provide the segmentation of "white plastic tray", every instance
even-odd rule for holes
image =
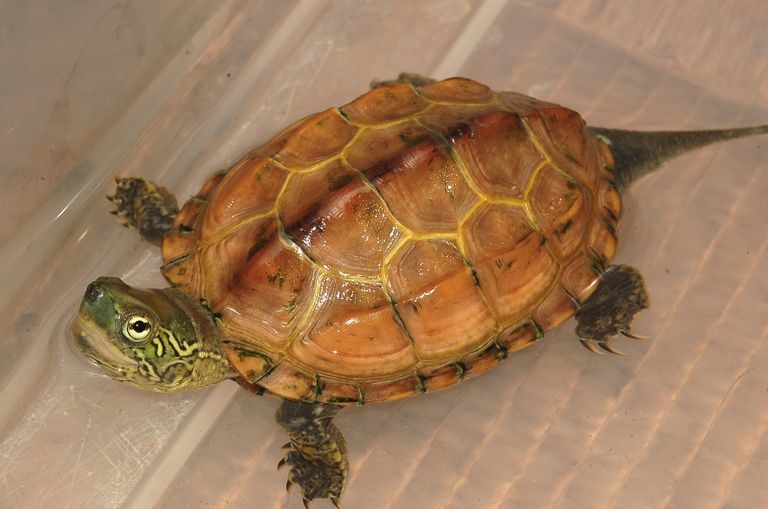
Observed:
[[[284,438],[272,418],[277,401],[247,394],[231,382],[194,395],[159,395],[136,392],[99,375],[68,349],[64,333],[87,283],[99,275],[117,275],[136,285],[162,285],[159,255],[133,233],[117,227],[103,197],[112,188],[112,175],[141,175],[161,181],[182,197],[193,194],[207,175],[230,164],[292,120],[359,95],[372,77],[393,77],[402,69],[443,77],[463,74],[502,89],[524,92],[575,108],[593,125],[634,128],[689,128],[768,122],[768,3],[762,0],[648,2],[444,0],[419,1],[191,1],[115,2],[5,2],[0,16],[0,331],[0,507],[77,508],[301,508],[299,493],[284,494],[285,473],[275,470]],[[349,508],[752,508],[768,506],[768,349],[768,138],[755,138],[709,148],[683,158],[634,186],[627,197],[619,260],[639,267],[647,277],[655,305],[638,319],[637,330],[653,337],[649,342],[620,344],[627,356],[594,356],[577,343],[571,323],[482,377],[445,392],[394,403],[348,409],[337,419],[350,444],[352,475],[343,503]]]

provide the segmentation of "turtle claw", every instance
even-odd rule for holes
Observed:
[[[330,497],[330,500],[336,509],[340,509],[341,507],[340,499],[337,497]]]
[[[290,490],[293,485],[293,481],[289,478],[287,481],[285,486],[286,492],[290,492]]]
[[[284,457],[278,462],[277,469],[278,471],[282,469],[287,463],[287,459]]]
[[[596,354],[603,355],[604,353],[596,348],[595,343],[594,345],[594,340],[588,339],[580,339],[581,344],[586,348],[592,352]]]
[[[598,342],[599,347],[606,351],[607,352],[617,355],[625,355],[625,353],[619,350],[612,347],[605,341],[600,341],[602,342]]]
[[[625,330],[620,331],[622,335],[629,338],[637,340],[644,340],[648,339],[648,336],[647,336],[636,334],[629,329],[625,329]]]
[[[310,500],[306,498],[302,498],[303,506],[304,504],[305,509],[309,509],[310,505]]]
[[[281,447],[282,450],[291,450],[292,448],[292,443],[290,442],[284,443]]]

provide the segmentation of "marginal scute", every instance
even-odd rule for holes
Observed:
[[[538,110],[556,107],[554,104],[539,100],[526,95],[514,92],[497,92],[498,100],[507,111],[526,117],[534,113]]]
[[[558,325],[562,323],[575,313],[578,308],[577,305],[558,284],[552,290],[538,306],[532,314],[533,320],[544,330],[550,330]]]
[[[192,198],[182,207],[178,214],[174,223],[174,227],[176,231],[184,229],[189,230],[196,230],[198,229],[201,216],[207,205],[206,201],[195,198]]]
[[[230,170],[222,170],[215,173],[208,178],[204,183],[201,188],[195,196],[197,198],[201,200],[206,200],[210,194],[220,183]]]
[[[442,133],[448,138],[452,138],[457,132],[462,130],[466,124],[476,117],[498,111],[498,105],[494,103],[487,103],[475,104],[469,103],[458,105],[445,105],[437,104],[419,116],[419,120],[420,124],[434,131]]]
[[[598,278],[593,261],[588,255],[581,254],[572,259],[565,267],[561,279],[561,283],[565,291],[568,292],[580,302],[584,302],[592,293],[596,289]]]
[[[164,260],[167,260],[166,264],[172,263],[183,257],[188,257],[195,254],[198,251],[199,241],[198,233],[194,231],[180,231],[176,230],[166,234],[162,247],[162,255]]]
[[[417,113],[427,107],[428,103],[418,95],[412,86],[405,84],[391,84],[391,85],[375,88],[340,109],[350,122],[365,124],[376,124],[403,118]]]
[[[419,393],[421,388],[420,384],[421,382],[417,376],[408,376],[404,378],[385,381],[368,382],[364,384],[363,389],[366,403],[397,400]]]
[[[489,87],[467,78],[455,77],[424,86],[419,89],[421,94],[429,99],[434,101],[457,102],[477,102],[488,101],[493,98],[493,93]]]
[[[522,199],[530,177],[542,159],[536,147],[531,140],[518,115],[497,111],[474,118],[470,125],[471,134],[467,133],[453,140],[455,150],[470,172],[473,180],[485,195],[517,199]]]
[[[581,191],[577,183],[551,165],[546,165],[538,174],[530,195],[530,203],[537,223],[542,230],[547,230],[554,226],[559,226],[561,218],[576,205],[580,200]]]
[[[388,171],[373,179],[372,183],[379,191],[395,217],[408,228],[418,233],[455,231],[460,220],[470,209],[476,198],[450,154],[433,139],[429,139],[412,147],[404,157],[393,160],[389,165]]]
[[[200,271],[198,266],[198,262],[199,255],[195,254],[181,256],[170,260],[161,267],[162,274],[170,284],[187,294],[193,296],[199,295],[199,287]]]
[[[423,378],[424,391],[428,392],[437,391],[454,385],[463,379],[465,375],[466,367],[456,363],[450,363],[450,364],[427,368],[420,371],[420,374]]]
[[[199,236],[196,231],[180,231],[176,229],[165,235],[162,247],[162,254],[165,261],[160,271],[170,284],[190,295],[196,296],[198,292],[199,272],[198,268]]]
[[[290,360],[286,358],[260,380],[259,384],[271,392],[291,398],[306,401],[314,401],[319,400],[315,386],[315,377],[293,365]],[[327,394],[330,397],[333,393],[332,392]]]
[[[587,240],[588,249],[598,258],[598,261],[604,265],[615,256],[617,244],[617,238],[614,226],[605,220],[599,219],[592,224],[592,228]]]
[[[234,342],[229,341],[224,343],[224,350],[228,360],[232,365],[237,366],[242,376],[250,383],[258,382],[262,378],[267,375],[274,369],[277,364],[276,359],[265,352]]]
[[[599,204],[607,214],[607,217],[617,224],[620,218],[621,212],[621,198],[618,190],[616,186],[613,182],[606,179],[601,179],[598,185],[597,193]]]
[[[350,380],[345,381],[331,378],[319,377],[320,386],[317,385],[317,381],[312,385],[311,400],[323,403],[336,404],[363,404],[366,402],[372,402],[368,398],[362,383]]]
[[[398,311],[413,341],[415,349],[421,359],[427,361],[443,361],[457,357],[476,348],[497,332],[496,322],[484,300],[469,268],[464,262],[456,246],[447,241],[439,240],[412,241],[401,249],[390,263],[387,274]]]
[[[511,325],[504,329],[497,340],[498,344],[505,348],[507,354],[523,349],[539,339],[539,332],[530,320],[526,320],[522,323],[518,323]]]

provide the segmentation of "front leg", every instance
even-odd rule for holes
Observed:
[[[307,403],[291,400],[283,400],[276,413],[276,420],[290,437],[287,455],[279,462],[278,469],[284,465],[290,466],[287,487],[295,483],[301,487],[303,500],[306,507],[314,498],[328,498],[338,508],[341,494],[345,485],[349,468],[345,438],[331,421],[341,407],[332,405]]]
[[[583,345],[594,352],[598,352],[595,347],[594,342],[604,350],[613,353],[621,353],[609,345],[609,340],[620,333],[633,339],[643,339],[631,331],[631,323],[636,313],[649,307],[650,301],[643,278],[637,269],[624,265],[609,266],[600,277],[598,287],[575,314],[578,324],[575,330]]]
[[[161,245],[166,232],[170,231],[179,212],[176,198],[165,188],[145,179],[133,177],[129,178],[116,178],[117,187],[114,195],[106,197],[113,203],[116,208],[112,213],[117,215],[121,224],[136,228],[145,240],[156,245]]]

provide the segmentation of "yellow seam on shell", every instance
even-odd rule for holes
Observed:
[[[293,170],[282,162],[277,159],[274,155],[270,156],[265,156],[258,158],[267,160],[279,168],[289,172],[292,172]],[[235,169],[234,167],[232,171]]]
[[[347,167],[357,172],[383,202],[389,216],[401,231],[402,236],[383,258],[380,280],[383,284],[388,284],[385,273],[401,248],[410,240],[455,239],[460,250],[464,252],[466,248],[462,233],[464,226],[476,211],[487,203],[492,204],[503,204],[523,209],[529,218],[533,218],[530,204],[527,199],[501,198],[486,195],[477,187],[458,156],[454,158],[465,180],[479,198],[458,222],[456,232],[417,234],[402,224],[395,216],[379,192],[361,171],[351,166],[346,158],[347,151],[361,134],[369,128],[381,129],[415,120],[417,124],[431,132],[435,132],[421,123],[418,119],[428,111],[434,109],[437,105],[444,106],[464,107],[481,106],[487,103],[435,101],[423,96],[416,87],[411,86],[418,96],[424,99],[427,103],[426,107],[411,115],[387,122],[371,124],[351,121],[343,115],[339,115],[349,124],[360,128],[337,156],[324,159],[310,166],[298,168],[290,168],[271,157],[272,162],[290,173],[275,201],[275,206],[268,212],[233,225],[215,239],[214,243],[245,225],[274,213],[278,223],[282,226],[279,216],[279,206],[291,175],[297,173],[311,172],[338,159]],[[294,329],[297,333],[310,320],[311,310],[317,303],[324,278],[331,275],[347,281],[368,283],[376,282],[376,277],[351,276],[322,266],[309,258],[299,246],[294,244],[292,239],[281,236],[281,241],[291,246],[292,250],[298,250],[318,271],[313,280],[314,286],[306,312]],[[551,161],[548,156],[523,119],[523,124],[529,132],[529,136],[539,152],[543,155],[547,162]],[[478,347],[468,353],[482,350],[492,343],[499,331]],[[537,174],[545,164],[541,163],[529,180],[529,191]],[[493,100],[486,104],[496,103],[506,110],[494,93]],[[287,350],[296,338],[293,338],[283,351]],[[482,289],[478,287],[483,299],[487,301]],[[384,377],[379,381],[388,381],[390,377]],[[344,378],[328,377],[344,381]],[[492,309],[488,306],[492,315]],[[453,153],[452,147],[448,144]]]
[[[287,343],[282,351],[287,356],[289,350],[295,342],[311,331],[305,329],[310,322],[314,314],[317,310],[321,289],[326,276],[320,271],[316,271],[312,280],[312,285],[309,301],[302,316],[297,321],[295,325],[289,334]]]
[[[523,209],[529,221],[536,231],[542,231],[536,220],[530,202],[530,194],[534,186],[539,174],[546,165],[554,165],[550,156],[532,130],[526,119],[520,116],[521,122],[531,142],[539,153],[543,160],[539,162],[528,180],[524,194],[524,200]]]
[[[287,235],[282,227],[281,221],[278,227],[278,237],[282,244],[301,256],[304,259],[323,274],[335,277],[349,282],[366,283],[375,283],[379,281],[378,275],[370,276],[357,276],[344,273],[326,266],[312,259],[291,237]]]
[[[456,164],[465,180],[476,195],[477,199],[477,203],[470,208],[459,221],[457,225],[457,246],[460,254],[475,283],[479,294],[483,300],[485,305],[496,324],[498,334],[499,332],[500,323],[490,303],[490,299],[485,293],[480,283],[473,263],[469,258],[466,251],[466,247],[463,236],[463,227],[471,212],[479,208],[485,202],[492,202],[490,198],[481,191],[469,177],[469,173],[463,160],[460,155],[446,139],[442,137],[443,140],[449,148],[453,160]]]
[[[290,181],[292,174],[290,170],[287,170],[289,173],[284,180],[271,208],[261,213],[253,215],[249,215],[219,231],[213,238],[202,244],[201,251],[206,249],[218,243],[237,232],[242,228],[261,219],[272,216],[279,222],[281,222],[279,215],[279,204],[288,187],[288,182]]]

